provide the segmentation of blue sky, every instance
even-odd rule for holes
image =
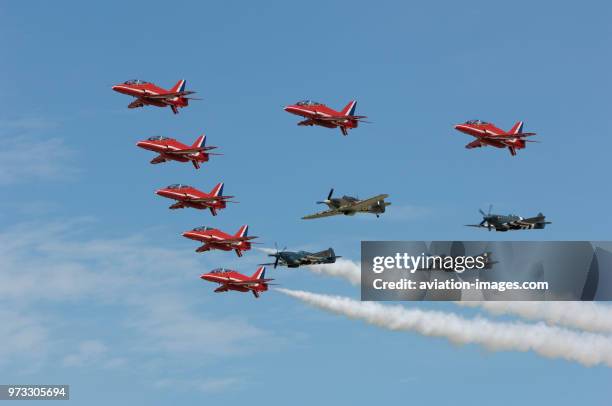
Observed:
[[[196,225],[212,225],[231,232],[247,222],[266,248],[276,243],[294,249],[322,249],[333,246],[339,255],[358,260],[360,240],[532,239],[551,240],[608,240],[612,221],[609,212],[610,93],[611,5],[602,1],[549,4],[545,2],[358,2],[183,2],[179,4],[142,2],[58,3],[1,3],[0,43],[5,55],[0,83],[4,93],[0,112],[1,274],[0,382],[71,383],[74,404],[147,403],[214,401],[230,405],[247,402],[307,404],[333,401],[356,404],[391,402],[472,404],[475,399],[490,399],[500,405],[602,403],[609,399],[610,369],[589,368],[528,353],[491,353],[476,346],[454,346],[443,340],[383,330],[321,312],[271,291],[257,302],[249,295],[213,295],[213,286],[198,280],[199,273],[221,265],[251,274],[265,255],[254,250],[238,261],[229,253],[194,254],[195,245],[179,234]],[[111,92],[111,85],[135,77],[169,87],[182,77],[202,98],[174,117],[168,109],[127,110],[130,98]],[[150,165],[151,154],[134,146],[140,138],[165,134],[191,143],[203,130],[223,154],[197,172],[187,164]],[[470,138],[453,130],[452,125],[476,117],[509,129],[518,119],[541,140],[511,158],[507,151],[494,149],[464,150]],[[358,100],[357,112],[372,120],[342,138],[338,130],[296,127],[297,117],[285,113],[281,107],[306,97],[340,108],[353,98]],[[382,218],[334,218],[304,223],[299,217],[313,211],[332,186],[340,194],[390,194],[392,205]],[[213,219],[204,211],[167,211],[168,201],[154,195],[154,189],[181,181],[209,191],[219,180],[238,202]],[[477,210],[491,204],[496,212],[529,215],[542,211],[554,223],[544,231],[500,235],[462,226],[480,220]],[[283,287],[358,297],[357,290],[345,282],[298,270],[280,269],[270,273]],[[449,304],[417,304],[422,307],[474,314]]]

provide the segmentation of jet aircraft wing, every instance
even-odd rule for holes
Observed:
[[[511,139],[521,138],[536,135],[536,133],[518,133],[516,134],[510,134],[490,135],[485,135],[484,138],[491,138],[504,140]]]
[[[128,105],[128,108],[133,108],[144,107],[145,103],[140,99],[136,99]]]
[[[165,151],[164,152],[165,154],[172,155],[187,155],[205,151],[205,149],[201,147],[199,148],[192,148],[179,150]]]
[[[257,236],[245,236],[241,237],[230,238],[220,241],[223,242],[238,242],[249,241],[253,239],[258,238]]]
[[[222,282],[225,286],[240,286],[248,288],[252,285],[256,285],[262,283],[266,283],[269,281],[275,280],[273,279],[253,279],[255,280],[251,280],[239,281],[229,280]]]
[[[321,116],[317,115],[314,119],[321,121],[338,121],[355,120],[359,120],[363,118],[368,118],[365,116]]]
[[[483,146],[480,140],[475,140],[466,145],[467,150],[468,149],[471,149],[481,147]]]
[[[150,163],[153,164],[157,164],[161,163],[166,162],[166,160],[162,155],[158,155],[158,156],[151,160]]]
[[[216,201],[229,199],[235,197],[233,196],[211,196],[207,197],[202,197],[190,199],[191,202],[202,203],[212,202]]]
[[[195,93],[194,91],[185,91],[181,92],[173,92],[165,93],[157,95],[148,95],[145,97],[151,99],[156,100],[161,100],[185,96]]]

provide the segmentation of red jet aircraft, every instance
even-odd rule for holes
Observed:
[[[348,129],[357,128],[359,121],[367,117],[354,115],[356,106],[356,101],[349,102],[341,111],[337,111],[330,108],[323,104],[308,100],[304,100],[285,107],[284,110],[290,113],[307,118],[301,121],[297,125],[306,126],[311,126],[316,125],[331,128],[335,128],[339,127],[344,136],[348,135]]]
[[[242,256],[242,251],[247,251],[251,249],[251,244],[250,240],[257,238],[256,236],[248,236],[248,225],[243,225],[236,234],[231,235],[214,228],[205,226],[194,228],[193,230],[184,232],[182,235],[187,238],[205,243],[195,250],[199,253],[216,249],[226,251],[234,250],[239,258]]]
[[[215,269],[207,273],[201,275],[201,279],[220,284],[220,286],[213,291],[217,293],[222,292],[226,292],[230,290],[242,292],[246,292],[251,291],[256,298],[259,298],[261,293],[268,290],[268,282],[274,279],[265,279],[265,267],[261,266],[257,270],[251,277],[247,276],[232,270],[221,268]]]
[[[158,195],[178,201],[169,207],[171,209],[179,209],[187,207],[198,209],[209,209],[213,216],[217,216],[217,211],[226,208],[226,203],[234,201],[228,200],[235,196],[222,196],[224,183],[218,183],[210,193],[202,192],[188,185],[182,184],[174,184],[156,191],[157,196]]]
[[[140,80],[129,80],[123,83],[113,86],[112,89],[120,93],[135,97],[137,99],[127,106],[131,109],[151,105],[159,107],[163,107],[170,106],[174,114],[178,114],[178,108],[182,108],[188,106],[188,100],[200,100],[195,98],[185,97],[196,92],[192,91],[185,91],[186,80],[179,80],[170,90],[166,90],[151,83]]]
[[[467,149],[482,147],[488,145],[499,148],[508,148],[512,156],[515,156],[518,149],[522,149],[526,147],[526,142],[537,142],[523,139],[529,136],[537,135],[534,133],[527,133],[523,132],[523,122],[519,121],[507,132],[498,128],[493,124],[478,120],[469,120],[462,124],[455,125],[454,128],[461,132],[468,134],[477,138],[476,140],[466,145]]]
[[[207,151],[218,148],[214,146],[205,146],[207,137],[203,134],[199,136],[191,147],[176,140],[176,139],[160,136],[150,137],[146,140],[141,141],[136,144],[138,147],[158,153],[159,155],[149,162],[152,164],[157,164],[172,160],[182,162],[191,162],[196,169],[200,169],[200,163],[209,161],[209,155],[220,155],[222,154],[208,153]]]

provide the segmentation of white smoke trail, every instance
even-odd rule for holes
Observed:
[[[530,320],[542,320],[550,324],[554,324],[596,333],[612,333],[612,307],[610,306],[588,302],[521,302],[499,301],[493,301],[489,302],[456,302],[457,305],[468,307],[479,307],[495,315],[500,315],[504,314],[515,315]]]
[[[274,254],[278,251],[276,249],[263,247],[257,247],[257,251],[258,250],[267,254]]]
[[[504,314],[515,315],[528,320],[542,320],[549,323],[596,333],[612,333],[612,306],[589,302],[511,302],[507,301],[473,302],[455,302],[458,306],[471,307],[480,307],[494,315],[500,315]],[[359,285],[361,278],[360,264],[346,259],[340,259],[334,264],[313,266],[309,268],[315,273],[344,278],[354,285]]]
[[[361,274],[360,265],[350,260],[345,259],[337,259],[335,263],[331,264],[314,265],[306,267],[311,271],[318,274],[325,274],[329,276],[338,277],[345,279],[355,286],[359,285],[361,281]]]
[[[346,297],[322,295],[309,292],[284,289],[276,289],[280,292],[303,301],[318,308],[387,329],[399,331],[411,331],[427,336],[442,337],[458,344],[480,344],[491,350],[498,351],[506,350],[525,351],[531,350],[540,355],[550,358],[560,358],[577,362],[587,367],[602,364],[612,368],[612,340],[605,336],[584,332],[577,332],[557,327],[548,326],[542,323],[530,324],[515,322],[500,323],[480,318],[466,319],[451,313],[410,309],[400,306],[383,305],[375,302],[361,302]]]

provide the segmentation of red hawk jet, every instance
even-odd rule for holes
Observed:
[[[203,134],[196,139],[192,146],[188,146],[180,142],[175,139],[161,136],[150,137],[137,143],[138,147],[158,153],[159,155],[149,162],[152,164],[159,164],[171,160],[181,162],[191,162],[196,169],[200,169],[200,164],[208,161],[210,155],[222,155],[208,152],[207,151],[218,148],[215,146],[206,146],[206,136]]]
[[[247,276],[230,269],[218,268],[201,275],[200,278],[204,280],[220,284],[220,286],[213,291],[217,293],[222,292],[226,292],[230,290],[242,292],[247,292],[251,291],[255,298],[259,298],[261,293],[268,290],[268,282],[274,279],[265,279],[265,267],[261,266],[257,270],[251,277]]]
[[[120,93],[135,97],[137,99],[128,105],[129,109],[143,107],[146,105],[151,105],[159,107],[163,107],[170,106],[174,114],[178,114],[178,109],[188,106],[189,100],[200,100],[195,98],[185,97],[196,92],[192,91],[185,91],[186,80],[179,80],[170,90],[166,90],[151,83],[140,80],[129,80],[123,83],[113,86],[112,89]]]
[[[493,124],[478,120],[469,120],[464,123],[456,125],[454,128],[461,132],[468,134],[477,138],[476,140],[466,145],[466,149],[471,149],[486,146],[491,146],[499,148],[508,148],[512,156],[515,156],[518,149],[522,149],[526,147],[526,142],[536,142],[538,141],[524,140],[525,137],[536,135],[536,133],[529,133],[523,132],[523,122],[519,121],[507,132],[498,128]]]
[[[234,250],[239,258],[243,251],[247,251],[251,249],[251,244],[250,240],[257,238],[256,236],[248,236],[248,225],[243,225],[236,234],[231,235],[214,228],[205,226],[197,227],[190,231],[186,231],[182,235],[187,238],[205,243],[195,250],[199,253],[216,249],[226,251]]]
[[[223,196],[224,183],[218,183],[210,193],[203,192],[191,186],[183,184],[174,184],[156,191],[157,195],[176,200],[178,202],[168,207],[171,209],[179,209],[189,207],[197,209],[209,209],[213,216],[217,216],[217,211],[226,208],[226,203],[234,201],[228,200],[235,196]]]
[[[357,128],[359,122],[363,120],[367,116],[361,116],[355,115],[356,101],[351,101],[340,111],[334,110],[323,104],[308,100],[304,100],[285,107],[284,110],[290,113],[307,118],[297,123],[301,126],[311,126],[316,125],[331,128],[335,128],[339,127],[344,136],[348,135],[348,129]]]

